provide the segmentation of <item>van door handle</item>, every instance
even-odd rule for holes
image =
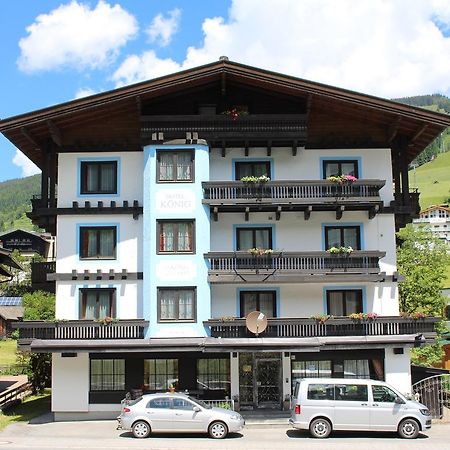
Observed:
[[[377,407],[380,406],[376,403],[374,403],[373,406]]]
[[[368,403],[362,403],[361,406],[368,406]]]

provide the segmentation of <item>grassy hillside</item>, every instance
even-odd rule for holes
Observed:
[[[410,187],[418,187],[420,192],[420,204],[422,209],[434,204],[438,204],[448,202],[450,198],[450,152],[440,154],[433,160],[424,164],[416,169],[409,172]]]
[[[30,200],[32,196],[40,193],[40,175],[28,177],[0,182],[0,232],[18,228],[29,230],[34,230],[30,220],[26,216],[26,212],[31,210],[31,204]]]

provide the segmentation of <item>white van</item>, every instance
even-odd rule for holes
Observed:
[[[395,431],[403,438],[410,439],[416,438],[420,432],[431,428],[431,416],[428,408],[424,405],[415,401],[408,400],[392,387],[383,382],[365,379],[307,378],[296,382],[292,403],[292,413],[289,422],[294,428],[309,430],[312,436],[318,438],[325,438],[329,436],[332,430]]]

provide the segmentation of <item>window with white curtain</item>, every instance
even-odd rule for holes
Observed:
[[[80,247],[79,251],[80,259],[116,259],[116,241],[117,231],[115,226],[90,226],[88,227],[80,227]]]
[[[327,300],[327,314],[334,316],[346,316],[355,313],[363,312],[362,290],[358,289],[352,290],[327,290],[326,294]]]
[[[194,155],[193,151],[158,151],[157,158],[157,182],[190,182],[194,181]]]
[[[90,391],[121,391],[125,390],[125,359],[91,359],[90,384]]]
[[[158,253],[195,253],[194,242],[194,220],[188,221],[158,221],[159,239]]]
[[[236,229],[236,238],[237,246],[236,250],[247,250],[253,248],[272,249],[272,227],[243,227]]]
[[[80,319],[93,320],[103,319],[107,317],[115,317],[115,289],[105,288],[101,289],[93,288],[91,289],[81,289],[80,292],[81,296],[80,313]]]
[[[81,194],[117,194],[117,161],[83,161],[81,164]]]
[[[162,322],[173,321],[178,321],[191,322],[196,320],[196,288],[192,287],[185,287],[181,288],[158,288],[158,321]]]

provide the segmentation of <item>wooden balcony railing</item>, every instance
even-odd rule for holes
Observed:
[[[202,183],[204,194],[204,204],[234,204],[254,202],[274,202],[278,204],[288,203],[312,204],[327,201],[339,201],[339,203],[352,202],[380,202],[379,190],[385,185],[385,180],[358,180],[352,183],[339,185],[326,180],[303,180],[299,181],[272,181],[265,183],[246,183],[239,181],[218,181]]]
[[[153,133],[164,133],[165,138],[191,132],[198,133],[198,138],[218,140],[225,138],[253,139],[270,138],[275,140],[281,137],[285,139],[294,138],[301,141],[306,139],[307,123],[307,117],[303,114],[279,114],[275,115],[265,114],[251,114],[242,116],[234,120],[229,115],[179,115],[141,116],[141,136],[144,141],[151,137]]]
[[[268,275],[275,275],[280,282],[284,277],[295,282],[295,277],[303,275],[319,280],[318,275],[333,274],[345,274],[376,275],[380,273],[379,260],[385,256],[385,252],[373,251],[355,251],[347,255],[334,255],[327,252],[279,252],[275,251],[271,256],[254,256],[244,251],[238,252],[209,252],[204,255],[209,263],[209,282],[233,282],[245,281],[245,276],[258,275],[264,277]]]
[[[19,331],[19,345],[28,345],[33,339],[50,340],[65,340],[120,339],[143,339],[144,335],[144,328],[148,325],[148,321],[141,319],[131,319],[127,320],[120,320],[107,323],[98,322],[90,320],[75,320],[48,322],[40,321],[30,321],[18,322],[14,325]]]
[[[433,334],[435,324],[441,319],[434,317],[430,317],[418,319],[406,318],[395,316],[382,316],[373,320],[365,319],[356,321],[346,317],[333,317],[323,322],[309,318],[269,318],[266,330],[258,335],[261,337],[323,337],[356,336],[371,336],[421,334]],[[211,337],[234,338],[256,337],[246,328],[245,319],[238,318],[234,319],[211,319],[204,322],[204,326],[210,327]]]

